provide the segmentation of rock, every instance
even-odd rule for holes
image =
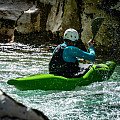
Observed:
[[[82,2],[81,11],[82,9],[81,20],[82,29],[83,31],[81,33],[81,38],[85,45],[87,46],[87,42],[92,38],[92,34],[91,29],[90,27],[92,22],[94,18],[99,17],[104,17],[104,21],[95,37],[96,46],[95,44],[96,53],[103,55],[114,55],[114,51],[117,51],[118,53],[120,46],[119,44],[120,40],[120,30],[119,26],[120,22],[120,17],[119,19],[120,12],[118,8],[119,4],[119,1],[118,4],[116,0],[116,2],[114,2],[111,0],[106,1],[100,0],[92,1],[94,0],[86,0]]]
[[[19,0],[1,0],[0,3],[0,42],[5,42],[3,43],[12,42],[14,41],[14,32],[16,23],[19,18],[23,13],[23,12],[28,9],[33,5],[30,3],[28,3],[24,0],[25,1],[21,0],[23,1]]]
[[[73,28],[77,30],[78,31],[80,36],[82,35],[80,35],[81,33],[81,23],[79,11],[80,11],[77,4],[78,4],[77,1],[75,0],[67,0],[64,4],[64,8],[63,11],[64,9],[63,20],[61,24],[62,31],[62,35],[63,34],[65,30],[69,28]],[[79,0],[78,2],[81,3]]]
[[[61,29],[61,25],[63,18],[64,10],[63,12],[64,6],[64,0],[60,0],[62,1],[56,1],[56,4],[53,5],[49,13],[47,20],[46,26],[46,30],[51,30],[53,32],[60,31]]]
[[[84,44],[80,44],[81,42],[78,43],[78,47],[83,46],[87,48],[87,42],[92,38],[92,34],[90,26],[93,20],[97,17],[105,17],[104,21],[95,37],[95,41],[96,43],[95,47],[96,53],[103,55],[103,54],[112,55],[117,54],[117,57],[120,51],[120,44],[119,46],[120,38],[120,26],[119,28],[120,20],[120,10],[119,8],[120,4],[119,0],[115,1],[110,0],[106,1],[102,0],[86,0],[84,1],[74,0],[32,0],[28,4],[28,0],[9,0],[11,1],[5,3],[4,0],[0,1],[0,18],[3,18],[3,20],[8,19],[12,21],[17,21],[17,24],[16,28],[13,26],[20,35],[19,34],[17,38],[15,35],[15,41],[19,42],[19,40],[23,40],[25,44],[34,44],[39,45],[43,43],[50,42],[56,44],[63,42],[63,39],[62,39],[64,31],[70,27],[76,29],[79,33],[80,39]],[[4,28],[0,30],[7,36],[0,38],[3,39],[4,37],[4,41],[9,35],[13,39],[14,33],[10,35],[7,33],[11,33],[14,29],[10,30],[10,28],[6,30]],[[4,23],[2,21],[0,24]],[[5,26],[6,24],[8,22],[5,22]],[[34,36],[31,36],[31,32],[32,34]],[[11,2],[14,1],[14,3]],[[11,23],[14,25],[12,22]],[[23,33],[23,38],[22,36]]]
[[[37,0],[40,1],[42,3],[46,4],[55,5],[57,1],[55,0]]]
[[[40,30],[40,12],[38,8],[35,7],[37,6],[32,6],[32,7],[25,11],[24,12],[20,18],[18,19],[17,23],[17,27],[16,28],[17,32],[24,34],[25,34],[37,31],[39,32]]]
[[[10,20],[3,20],[5,21],[1,23],[0,36],[0,42],[5,43],[9,42],[13,42],[14,40],[14,28],[10,26],[12,26],[13,25],[8,25],[7,21],[8,22],[12,21]],[[9,27],[6,27],[7,26]]]
[[[1,90],[0,91],[0,120],[48,120],[47,116],[46,116],[40,111],[33,109],[28,108],[22,104],[16,101]]]
[[[0,0],[0,20],[1,18],[4,19],[11,20],[15,21],[20,17],[23,12],[27,10],[31,7],[32,7],[33,4],[31,2],[27,3],[26,0]]]

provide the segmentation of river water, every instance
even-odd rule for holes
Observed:
[[[118,63],[117,65],[114,72],[110,78],[109,80],[101,82],[96,82],[91,84],[87,86],[77,87],[75,90],[71,91],[53,91],[33,90],[21,91],[13,86],[7,84],[7,80],[18,77],[22,77],[30,75],[45,73],[48,73],[48,64],[51,57],[52,53],[51,51],[46,51],[42,50],[42,45],[41,48],[36,48],[32,46],[29,46],[18,43],[10,43],[8,44],[1,44],[0,47],[0,89],[1,89],[16,100],[31,108],[37,109],[41,111],[51,120],[116,120],[120,119],[120,66]]]

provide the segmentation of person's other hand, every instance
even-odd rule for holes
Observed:
[[[88,41],[88,47],[93,46],[94,46],[91,39]]]
[[[85,64],[86,62],[86,60],[82,59],[80,59],[80,63],[81,63]]]

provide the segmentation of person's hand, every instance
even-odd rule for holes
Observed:
[[[81,63],[85,64],[86,62],[86,60],[82,59],[80,59],[80,63]]]
[[[88,41],[88,47],[93,46],[94,46],[91,39]]]

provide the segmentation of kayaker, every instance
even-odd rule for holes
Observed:
[[[74,29],[70,28],[65,31],[63,39],[64,39],[64,43],[61,44],[57,46],[53,52],[53,55],[50,61],[49,66],[49,72],[50,74],[54,74],[57,75],[71,78],[74,77],[78,77],[80,76],[79,73],[81,70],[81,68],[79,64],[80,60],[77,58],[79,58],[90,61],[94,61],[95,59],[95,52],[93,44],[90,39],[89,43],[88,41],[89,53],[82,50],[77,47],[75,47],[75,45],[79,38],[78,32]]]

